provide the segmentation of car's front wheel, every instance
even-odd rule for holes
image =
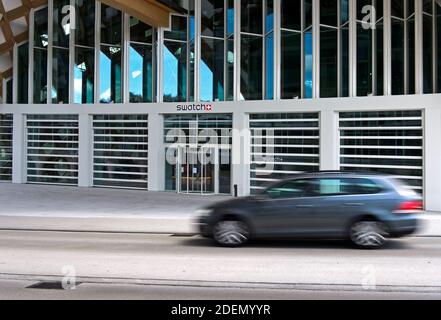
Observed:
[[[221,220],[216,223],[213,228],[213,237],[217,243],[223,246],[227,246],[234,247],[240,246],[244,244],[249,240],[250,234],[250,230],[248,226],[245,222],[238,220]]]
[[[352,224],[351,228],[350,226],[349,237],[353,244],[360,248],[364,248],[373,249],[382,247],[387,242],[387,238],[389,235],[386,227],[383,222],[376,221],[364,220],[362,221],[358,221]]]

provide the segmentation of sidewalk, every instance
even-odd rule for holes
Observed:
[[[63,186],[31,185],[0,183],[0,229],[46,230],[92,232],[127,232],[150,233],[183,234],[196,232],[193,224],[195,210],[208,204],[231,198],[226,196],[185,195],[163,192],[153,192],[129,190],[69,187]],[[441,213],[432,212],[422,214],[423,227],[418,236],[441,236]]]

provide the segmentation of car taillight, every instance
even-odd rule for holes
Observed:
[[[419,211],[423,210],[423,203],[424,202],[415,200],[413,201],[407,201],[400,203],[400,204],[396,211],[398,213],[407,213],[412,212]]]

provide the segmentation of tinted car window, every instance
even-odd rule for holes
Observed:
[[[314,179],[308,192],[309,196],[324,196],[345,195],[368,194],[373,194],[378,193],[383,189],[373,181],[369,179],[361,178],[325,178],[323,179]]]
[[[294,180],[292,181],[286,182],[275,186],[268,189],[266,192],[271,198],[297,198],[306,196],[308,190],[311,184],[311,180]]]

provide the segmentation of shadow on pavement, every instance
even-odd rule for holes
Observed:
[[[343,249],[363,251],[370,251],[367,249],[359,249],[353,246],[349,241],[341,240],[323,240],[299,239],[281,240],[253,240],[247,243],[245,246],[237,248],[230,248],[233,250],[240,250],[240,248],[288,248],[311,249]],[[214,240],[198,236],[194,236],[191,238],[182,240],[181,244],[185,246],[224,248],[218,245]],[[402,241],[395,239],[391,239],[381,250],[399,250],[412,249],[412,244],[406,241]]]

